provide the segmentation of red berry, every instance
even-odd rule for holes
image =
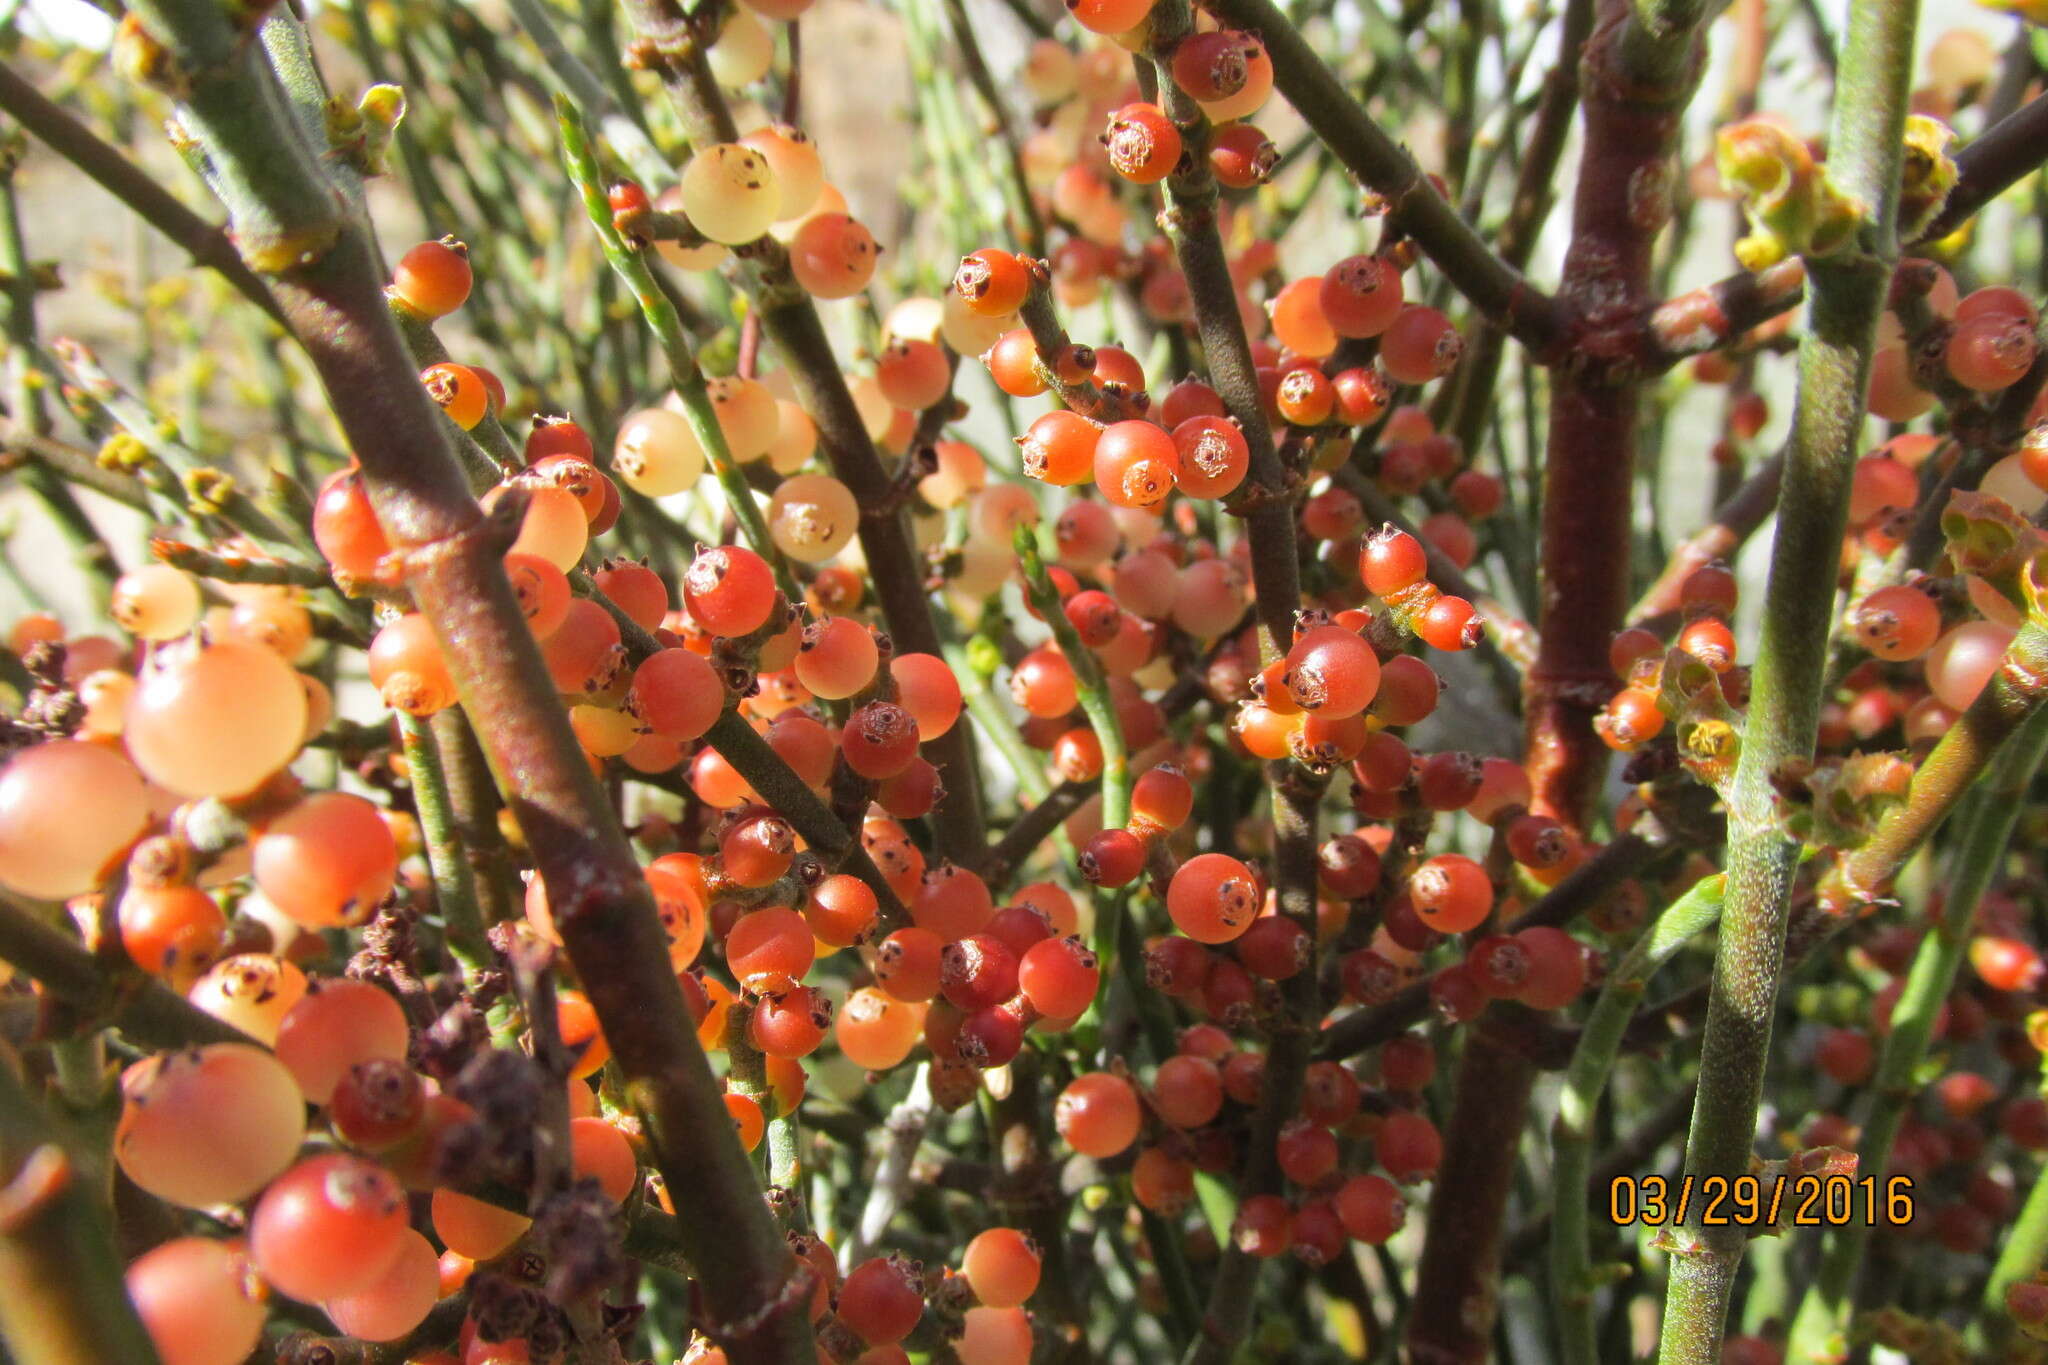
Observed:
[[[1406,1217],[1406,1204],[1397,1186],[1386,1178],[1375,1174],[1353,1176],[1340,1187],[1335,1198],[1335,1206],[1346,1230],[1352,1238],[1369,1245],[1381,1245],[1401,1229]]]
[[[1457,854],[1439,854],[1423,863],[1410,877],[1409,894],[1416,911],[1428,925],[1444,933],[1462,933],[1482,923],[1493,908],[1493,887],[1484,869],[1471,859]]]
[[[1414,537],[1389,524],[1368,536],[1361,550],[1360,575],[1367,590],[1380,597],[1389,597],[1424,580],[1427,575],[1427,555],[1421,543]]]
[[[1031,287],[1031,271],[1023,259],[1010,253],[991,248],[983,248],[965,256],[954,276],[954,290],[970,311],[982,317],[1001,317],[1015,312],[1022,304]]]
[[[1402,384],[1422,384],[1448,373],[1457,363],[1463,351],[1463,339],[1445,315],[1438,310],[1422,305],[1404,305],[1382,335],[1380,358],[1392,378]]]
[[[1327,1129],[1309,1119],[1297,1117],[1282,1125],[1276,1144],[1276,1156],[1282,1173],[1295,1184],[1306,1187],[1315,1185],[1336,1168],[1340,1154],[1336,1139]]]
[[[400,259],[393,273],[392,292],[416,312],[430,318],[439,318],[460,309],[468,296],[474,282],[466,245],[450,236],[436,241],[422,242],[408,250]]]
[[[1370,704],[1379,686],[1381,668],[1375,651],[1361,636],[1338,625],[1315,627],[1294,643],[1286,657],[1285,686],[1296,706],[1331,719],[1359,714]]]
[[[1405,1184],[1433,1177],[1442,1158],[1442,1140],[1435,1126],[1424,1115],[1408,1112],[1390,1114],[1383,1122],[1375,1139],[1375,1153],[1380,1164],[1396,1182]]]
[[[1010,998],[1018,989],[1019,961],[1006,943],[992,935],[975,933],[947,944],[941,955],[941,989],[947,1000],[965,1012],[988,1008]]]
[[[1401,272],[1380,256],[1356,255],[1340,261],[1324,273],[1318,298],[1325,316],[1340,337],[1374,337],[1386,331],[1401,312],[1403,301]]]
[[[1018,988],[1035,1009],[1052,1020],[1076,1019],[1092,1003],[1098,989],[1100,974],[1096,958],[1076,936],[1059,938],[1047,937],[1030,946],[1017,965]]]
[[[1168,913],[1183,933],[1199,942],[1215,944],[1231,941],[1244,933],[1255,919],[1262,898],[1258,881],[1246,863],[1223,853],[1201,853],[1183,863],[1176,871],[1167,890]]]
[[[872,1346],[892,1345],[908,1336],[924,1315],[923,1287],[910,1262],[893,1256],[872,1258],[853,1268],[841,1283],[835,1307],[840,1321]]]
[[[1136,1091],[1126,1079],[1106,1072],[1093,1072],[1076,1077],[1061,1093],[1055,1104],[1055,1124],[1062,1138],[1079,1153],[1099,1159],[1114,1156],[1128,1148],[1136,1139],[1143,1119]]]
[[[1158,105],[1140,102],[1125,105],[1111,114],[1102,140],[1111,166],[1120,176],[1137,184],[1152,184],[1163,180],[1173,172],[1182,155],[1182,139],[1179,129]]]
[[[1208,156],[1211,170],[1219,184],[1228,189],[1249,189],[1265,182],[1279,164],[1280,152],[1260,129],[1248,123],[1234,122],[1216,128],[1212,133]]]

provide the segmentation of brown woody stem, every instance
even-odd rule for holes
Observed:
[[[1525,760],[1537,810],[1583,829],[1610,754],[1591,722],[1614,688],[1607,648],[1628,604],[1634,470],[1641,404],[1635,321],[1649,305],[1655,238],[1671,212],[1677,135],[1701,65],[1697,5],[1600,0],[1581,68],[1584,145],[1575,199],[1572,239],[1554,309],[1560,341],[1552,382],[1541,534],[1542,596],[1538,652],[1525,686]],[[1476,1031],[1462,1053],[1436,1198],[1432,1202],[1406,1342],[1416,1358],[1434,1365],[1485,1361],[1490,1351],[1503,1226],[1535,1063],[1483,1031]]]
[[[764,1203],[674,978],[650,892],[603,791],[586,763],[502,568],[508,527],[485,518],[470,495],[440,416],[416,379],[412,360],[385,303],[375,250],[323,173],[318,153],[278,111],[262,53],[232,12],[198,0],[151,0],[130,12],[138,24],[130,40],[153,45],[151,68],[175,82],[183,131],[204,151],[245,260],[268,275],[286,320],[313,363],[334,414],[358,455],[377,517],[404,564],[417,606],[434,625],[469,718],[544,879],[570,959],[607,1033],[626,1093],[642,1115],[655,1161],[672,1189],[691,1191],[678,1224],[681,1245],[698,1270],[708,1328],[735,1360],[770,1365],[808,1365],[814,1353],[803,1308],[805,1282]]]

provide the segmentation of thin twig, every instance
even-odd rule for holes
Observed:
[[[193,262],[213,270],[244,296],[280,323],[284,318],[269,288],[245,263],[222,228],[205,221],[173,197],[155,177],[136,166],[4,63],[0,63],[0,107],[35,137],[77,167],[189,255]]]
[[[1664,910],[1644,932],[1610,976],[1585,1023],[1564,1082],[1551,1142],[1553,1183],[1560,1192],[1551,1231],[1551,1283],[1558,1300],[1560,1339],[1566,1365],[1598,1365],[1590,1220],[1586,1201],[1569,1196],[1587,1185],[1592,1163],[1595,1115],[1622,1046],[1626,1030],[1656,970],[1718,919],[1726,880],[1717,873],[1701,880]]]
[[[175,1047],[222,1041],[251,1041],[239,1029],[201,1010],[159,982],[139,975],[124,980],[109,974],[94,954],[76,939],[47,924],[24,907],[0,897],[0,958],[35,980],[56,996],[92,1018],[104,1013],[107,1022],[139,1043],[158,1047]]]
[[[1984,894],[1997,881],[2030,784],[2048,751],[2048,710],[2034,710],[2001,750],[1993,774],[1975,791],[1945,881],[1945,897],[1940,915],[1922,939],[1892,1011],[1871,1085],[1872,1100],[1857,1145],[1859,1173],[1877,1176],[1889,1172],[1894,1142],[1916,1096],[1936,1027],[1971,941],[1973,923]],[[1839,1360],[1846,1351],[1854,1291],[1872,1228],[1858,1219],[1830,1230],[1818,1267],[1794,1318],[1785,1358],[1799,1363]]]
[[[1558,338],[1552,301],[1497,255],[1431,184],[1411,156],[1367,115],[1344,85],[1271,0],[1215,0],[1205,8],[1227,24],[1259,34],[1273,64],[1276,85],[1340,162],[1385,201],[1388,229],[1412,239],[1475,308],[1539,354]]]
[[[894,480],[868,434],[812,298],[794,283],[784,248],[765,237],[738,250],[727,263],[728,278],[747,295],[760,316],[763,333],[781,357],[795,385],[799,402],[817,425],[820,446],[835,476],[848,487],[863,510],[859,536],[870,579],[897,652],[940,653],[940,640],[927,593],[925,564],[912,543],[900,498],[893,497]],[[694,145],[736,141],[737,127],[705,57],[704,13],[686,15],[677,0],[627,0],[628,13],[641,41],[635,59],[657,71]],[[979,858],[986,842],[979,783],[971,780],[974,768],[972,727],[964,718],[944,735],[927,743],[928,756],[948,777],[948,794],[931,815],[941,854],[965,865]]]

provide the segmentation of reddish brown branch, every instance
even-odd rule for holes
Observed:
[[[286,321],[314,366],[334,415],[359,458],[371,500],[420,610],[433,624],[471,724],[545,882],[568,954],[606,1033],[626,1093],[643,1118],[656,1163],[672,1189],[691,1193],[678,1224],[680,1242],[698,1272],[706,1328],[736,1361],[770,1365],[808,1365],[814,1354],[803,1304],[809,1287],[768,1211],[684,1003],[648,886],[603,791],[589,768],[501,565],[514,525],[483,514],[471,496],[448,438],[448,425],[417,381],[415,366],[386,304],[375,248],[268,93],[274,76],[229,11],[201,0],[150,0],[130,12],[161,59],[151,66],[181,96],[180,124],[209,160],[245,259],[267,272]]]
[[[1643,368],[1654,373],[1666,370],[1688,358],[1734,344],[1748,331],[1796,307],[1804,297],[1805,269],[1801,259],[1794,257],[1757,273],[1742,272],[1659,303],[1644,315]]]
[[[1526,677],[1525,758],[1536,809],[1582,829],[1608,767],[1609,752],[1591,722],[1617,684],[1608,662],[1610,640],[1628,607],[1635,459],[1640,419],[1639,319],[1650,309],[1655,238],[1669,217],[1679,168],[1673,158],[1684,110],[1698,79],[1701,57],[1695,5],[1601,0],[1581,68],[1584,145],[1574,204],[1573,234],[1556,303],[1560,331],[1553,369],[1541,542],[1542,595],[1537,661]],[[1490,1353],[1500,1241],[1534,1074],[1534,1063],[1475,1029],[1464,1051],[1406,1337],[1412,1358],[1429,1365],[1484,1362]]]

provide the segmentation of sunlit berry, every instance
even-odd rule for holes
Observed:
[[[451,362],[438,362],[421,371],[419,378],[428,395],[456,425],[466,431],[475,427],[488,413],[491,397],[483,380],[474,369]]]
[[[738,143],[714,143],[700,147],[685,166],[678,183],[681,208],[693,227],[709,240],[726,245],[740,245],[761,236],[782,210],[775,176],[765,155],[755,148]]]
[[[150,798],[141,773],[117,751],[83,740],[57,738],[16,751],[0,772],[0,883],[27,896],[58,899],[91,891],[150,820]],[[158,764],[184,778],[213,776],[203,754],[179,752],[175,762]],[[158,709],[169,713],[182,709],[174,698],[159,700]],[[215,703],[206,701],[200,707],[211,712]]]
[[[996,1308],[1009,1308],[1022,1304],[1036,1289],[1039,1281],[1041,1252],[1026,1234],[1014,1228],[998,1227],[984,1231],[969,1241],[963,1254],[962,1269],[981,1304]]]
[[[773,576],[765,561],[752,551],[738,546],[718,546],[700,550],[683,577],[683,601],[693,620],[711,634],[730,637],[747,635],[768,621],[776,598]]]
[[[1471,859],[1457,854],[1439,854],[1421,864],[1409,878],[1409,894],[1416,911],[1429,926],[1445,933],[1462,933],[1482,923],[1493,906],[1493,888],[1484,868]]]
[[[1075,936],[1043,938],[1022,954],[1017,967],[1018,987],[1034,1008],[1050,1019],[1073,1019],[1085,1011],[1097,993],[1100,975],[1096,957]]]
[[[1348,337],[1373,337],[1387,331],[1401,311],[1403,300],[1401,272],[1380,256],[1356,255],[1341,260],[1324,273],[1319,289],[1319,303],[1323,314],[1337,335]]]
[[[687,418],[666,408],[644,408],[628,416],[620,425],[613,449],[613,467],[630,488],[649,497],[662,497],[688,490],[700,479],[706,464],[705,452]]]
[[[185,797],[232,796],[248,792],[292,759],[305,737],[308,695],[297,674],[275,652],[257,645],[225,640],[207,644],[176,645],[158,652],[128,704],[124,738],[129,755],[146,778]],[[378,667],[373,645],[371,669]]]
[[[1230,122],[1215,128],[1210,139],[1208,158],[1211,171],[1220,185],[1230,189],[1250,189],[1267,181],[1279,165],[1280,152],[1267,135],[1255,125],[1244,122]]]
[[[788,245],[791,272],[799,286],[815,297],[830,299],[848,298],[864,290],[874,275],[881,251],[868,228],[845,213],[817,213],[803,221]]]
[[[1297,707],[1332,719],[1360,714],[1371,702],[1379,686],[1381,668],[1374,650],[1361,636],[1340,626],[1330,625],[1314,628],[1294,643],[1286,657],[1285,686]]]
[[[346,1154],[309,1157],[268,1186],[249,1220],[251,1257],[264,1278],[286,1295],[310,1303],[364,1291],[381,1278],[402,1251],[407,1228],[405,1193],[392,1174],[375,1164]]]
[[[1073,486],[1098,477],[1098,449],[1105,430],[1101,425],[1068,410],[1060,409],[1037,418],[1019,442],[1023,470],[1029,476],[1057,486]]]
[[[1261,897],[1258,880],[1245,863],[1224,853],[1203,853],[1187,860],[1176,871],[1167,890],[1168,913],[1181,931],[1197,941],[1212,944],[1228,942],[1242,935],[1256,916]]]
[[[1125,105],[1111,114],[1102,139],[1111,167],[1123,178],[1138,184],[1152,184],[1165,179],[1174,169],[1182,155],[1182,138],[1179,130],[1158,105],[1139,102]]]
[[[1107,1072],[1093,1072],[1076,1077],[1060,1094],[1054,1106],[1054,1120],[1061,1137],[1078,1152],[1099,1159],[1113,1156],[1127,1149],[1136,1139],[1143,1117],[1136,1092],[1128,1080]]]
[[[450,236],[438,240],[422,242],[407,250],[394,267],[391,291],[412,310],[428,318],[439,318],[460,309],[471,291],[473,279],[466,245]]]
[[[151,1248],[128,1265],[124,1278],[127,1294],[163,1365],[235,1365],[247,1358],[261,1340],[266,1311],[263,1292],[242,1245],[215,1237],[177,1237]]]
[[[113,1155],[120,1168],[136,1185],[163,1200],[189,1208],[247,1199],[291,1164],[305,1132],[304,1098],[289,1068],[266,1051],[243,1043],[220,1043],[148,1057],[128,1068],[121,1078],[122,1108],[113,1139]]]
[[[964,257],[953,278],[953,290],[971,312],[982,317],[1001,317],[1014,313],[1023,302],[1031,287],[1031,271],[1022,259],[1010,253],[991,248],[983,248]]]

